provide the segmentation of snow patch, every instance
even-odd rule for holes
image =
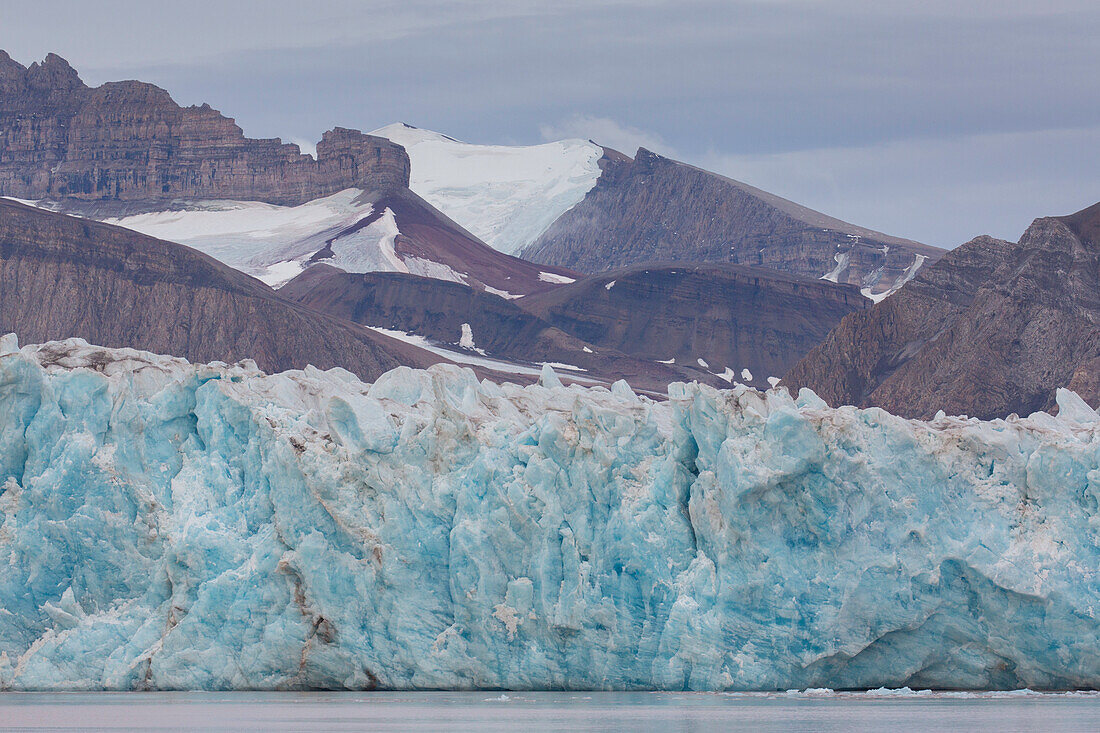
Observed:
[[[881,293],[873,294],[871,291],[877,282],[878,278],[868,286],[861,288],[861,294],[870,299],[876,304],[895,293],[905,284],[914,278],[928,258],[924,255],[916,254],[913,261],[903,274],[889,289]],[[880,273],[881,267],[872,274]]]
[[[524,296],[518,294],[514,294],[504,290],[497,289],[487,285],[483,285],[484,290],[487,292],[509,300],[516,299]]]
[[[296,277],[305,270],[305,265],[302,261],[293,260],[272,264],[257,278],[269,286],[277,289]]]
[[[839,252],[834,255],[836,266],[829,272],[819,278],[838,284],[840,274],[848,267],[850,259],[850,252],[847,251],[843,253]]]
[[[476,347],[473,334],[472,328],[469,323],[462,323],[460,329],[460,335],[459,346],[464,349],[474,351],[485,356],[485,351]]]
[[[252,201],[215,200],[191,202],[186,209],[153,212],[117,218],[108,218],[103,222],[128,228],[150,236],[186,245],[199,250],[232,267],[262,279],[270,267],[323,248],[325,240],[372,213],[370,205],[356,202],[363,192],[357,188],[348,190],[296,206],[282,206]]]
[[[571,278],[563,275],[547,272],[540,272],[538,278],[540,281],[560,284],[567,284],[575,282],[575,278]]]
[[[595,186],[600,174],[598,162],[604,153],[601,147],[585,140],[567,140],[531,146],[478,145],[461,142],[442,134],[397,123],[375,130],[371,134],[387,138],[403,146],[410,156],[411,166],[410,188],[457,223],[497,250],[512,254],[532,243],[559,217],[579,202]]]

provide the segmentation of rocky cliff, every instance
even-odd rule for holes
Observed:
[[[885,294],[916,272],[923,262],[937,260],[942,250],[843,222],[742,183],[639,149],[634,159],[610,150],[600,162],[602,172],[596,185],[581,202],[565,213],[522,254],[531,260],[592,273],[645,262],[668,261],[731,263],[767,268],[804,276],[857,285],[868,295]]]
[[[590,343],[641,358],[690,368],[708,375],[723,374],[730,378],[766,388],[768,376],[781,376],[835,327],[846,314],[863,309],[869,302],[853,287],[797,277],[769,270],[732,265],[648,265],[616,270],[521,299],[516,303],[561,330]],[[752,377],[741,376],[746,368]]]
[[[281,298],[263,284],[187,247],[150,238],[122,228],[95,223],[0,200],[0,333],[15,332],[24,343],[78,337],[106,347],[130,347],[183,357],[190,360],[235,362],[249,357],[267,372],[315,365],[319,368],[343,367],[367,380],[401,364],[421,366],[438,360],[431,355],[363,328],[324,315]]]
[[[352,187],[373,190],[407,186],[409,178],[409,158],[401,147],[385,139],[342,128],[326,132],[318,144],[316,158],[302,154],[296,145],[282,143],[279,139],[248,139],[234,122],[208,105],[181,107],[162,88],[136,81],[112,82],[93,89],[85,85],[65,60],[51,53],[43,62],[24,67],[0,50],[0,195],[26,199],[55,199],[141,201],[184,199],[239,199],[284,204],[300,203]]]
[[[1067,217],[1037,219],[1017,244],[982,236],[949,253],[934,266],[925,269],[897,293],[869,310],[848,315],[830,335],[789,372],[784,382],[793,388],[808,386],[831,404],[875,405],[901,415],[928,419],[941,409],[948,413],[990,418],[1053,408],[1056,388],[1069,386],[1093,405],[1100,400],[1100,208],[1099,204]]]

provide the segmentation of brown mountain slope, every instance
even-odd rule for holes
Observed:
[[[664,265],[635,266],[590,277],[554,290],[521,299],[516,303],[563,331],[601,347],[615,349],[638,358],[660,361],[675,359],[675,363],[722,375],[728,368],[742,382],[741,371],[748,368],[753,377],[748,383],[766,388],[768,376],[780,376],[816,344],[847,314],[870,303],[853,288],[767,270],[733,265]]]
[[[439,359],[408,345],[282,299],[263,284],[187,247],[147,237],[125,229],[96,223],[0,200],[0,333],[16,332],[23,343],[78,337],[106,347],[129,347],[179,356],[195,362],[217,360],[232,362],[251,357],[266,372],[312,365],[320,368],[343,367],[369,380],[398,365],[425,366]]]
[[[561,268],[538,265],[493,249],[407,188],[399,188],[381,192],[366,193],[359,199],[363,206],[370,205],[370,214],[330,236],[319,250],[311,240],[290,246],[266,255],[269,261],[298,258],[309,254],[309,261],[329,264],[346,271],[394,271],[403,268],[408,274],[459,281],[476,289],[519,296],[554,288],[580,277],[577,273]],[[379,237],[387,231],[379,219],[390,214],[396,231],[389,245]],[[388,247],[392,247],[392,252],[382,253]]]
[[[516,302],[457,283],[399,273],[347,273],[321,263],[313,266],[279,290],[280,294],[328,314],[368,326],[414,333],[451,348],[460,348],[465,327],[474,344],[466,349],[491,358],[520,364],[559,363],[576,366],[578,375],[609,383],[624,378],[636,389],[662,393],[670,382],[697,379],[717,385],[722,383],[712,375],[699,369],[683,369],[625,355],[617,350],[595,346],[564,332],[518,306]]]
[[[563,215],[521,255],[534,261],[592,273],[641,263],[662,261],[731,263],[768,268],[812,278],[824,277],[865,288],[870,295],[884,293],[899,284],[924,261],[932,262],[943,254],[942,250],[849,224],[739,182],[641,149],[634,159],[610,150],[601,162],[602,173],[596,185],[583,200]]]
[[[788,373],[784,382],[792,387],[809,386],[831,404],[875,405],[905,416],[928,418],[941,409],[948,413],[990,418],[1052,408],[1057,387],[1071,386],[1093,405],[1100,397],[1100,211],[1100,204],[1068,217],[1036,219],[1017,245],[983,236],[954,250],[891,297],[869,310],[846,317],[828,337]]]
[[[180,108],[163,88],[136,81],[113,82],[89,89],[64,59],[51,53],[43,62],[24,67],[0,50],[0,195],[26,199],[64,199],[152,202],[182,198],[255,200],[284,204],[300,203],[352,187],[369,189],[408,185],[409,159],[403,148],[384,139],[341,128],[326,132],[318,144],[316,158],[301,154],[297,145],[283,143],[278,139],[248,139],[234,122],[207,105]]]

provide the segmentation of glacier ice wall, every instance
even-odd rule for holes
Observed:
[[[0,351],[0,689],[568,688],[761,689],[812,687],[1066,688],[1100,686],[1100,511],[1100,419],[1075,394],[1059,393],[1060,414],[991,422],[942,417],[928,424],[904,420],[879,410],[829,409],[813,395],[673,384],[668,402],[649,402],[619,382],[613,389],[563,387],[547,372],[539,386],[494,385],[458,368],[397,369],[370,386],[339,370],[263,375],[250,363],[201,365],[130,350],[106,350],[75,340],[22,348],[6,337]]]

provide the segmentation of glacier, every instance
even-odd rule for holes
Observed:
[[[663,402],[638,396],[622,381],[608,388],[562,385],[547,367],[536,385],[493,384],[455,365],[393,370],[369,385],[341,370],[262,374],[252,363],[200,365],[134,350],[98,348],[77,339],[22,347],[9,335],[0,347],[0,690],[458,689],[773,690],[816,688],[1078,689],[1100,686],[1100,511],[1100,417],[1072,392],[1058,392],[1059,413],[987,422],[941,415],[927,423],[902,419],[877,409],[829,408],[812,393],[674,384]]]

